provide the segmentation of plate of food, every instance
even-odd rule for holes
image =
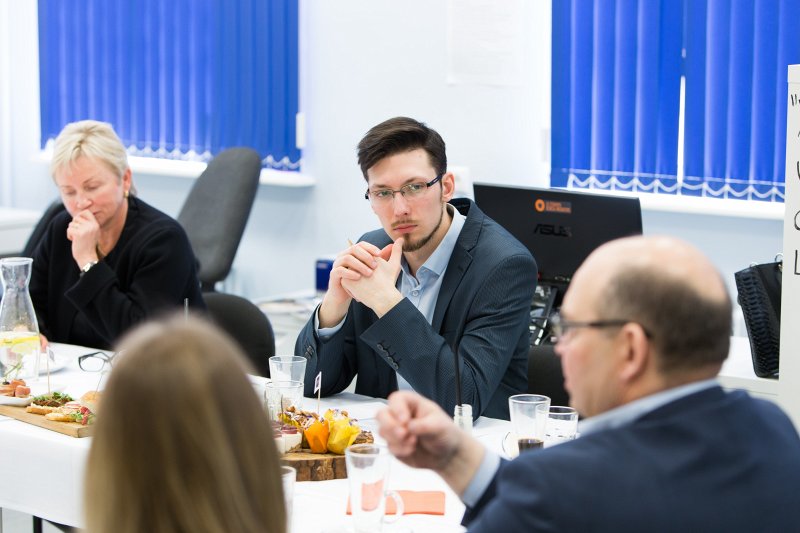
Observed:
[[[346,448],[354,444],[375,442],[370,431],[364,431],[357,421],[349,416],[346,410],[329,409],[321,416],[314,412],[302,411],[290,406],[279,414],[273,425],[276,445],[282,454],[282,462],[297,469],[297,481],[317,481],[342,478],[346,477],[344,454]]]
[[[77,438],[90,436],[100,395],[98,391],[89,391],[77,400],[62,392],[52,391],[49,393],[29,396],[27,406],[20,406],[0,405],[0,414],[29,424]]]
[[[21,379],[12,379],[10,380],[4,380],[0,386],[0,405],[7,405],[24,407],[31,403],[32,400],[31,389],[25,381]]]
[[[0,384],[0,405],[6,405],[22,407],[28,406],[37,397],[44,395],[47,391],[47,387],[45,383],[41,381],[30,382],[17,378],[18,379],[4,380]],[[63,391],[64,387],[60,384],[51,383],[50,391],[59,394]]]
[[[0,405],[6,405],[23,407],[29,405],[31,402],[31,396],[23,397],[17,397],[2,395],[0,395]]]
[[[55,403],[60,403],[67,399],[64,403],[56,407],[30,411],[39,414],[43,414],[46,419],[52,421],[78,423],[84,426],[90,425],[94,423],[95,418],[100,396],[100,392],[96,391],[89,391],[83,395],[79,400],[74,400],[67,395],[61,394],[61,397],[55,399]],[[26,410],[30,410],[37,405],[35,398],[34,401]],[[56,396],[60,393],[52,393]]]
[[[70,395],[57,391],[52,391],[52,392],[34,396],[31,398],[31,402],[25,410],[30,413],[43,415],[54,411],[63,406],[69,402],[73,402],[74,400]]]

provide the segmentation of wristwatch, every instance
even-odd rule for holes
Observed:
[[[87,263],[80,269],[81,271],[81,276],[86,273],[94,266],[99,262],[96,260],[94,260]]]

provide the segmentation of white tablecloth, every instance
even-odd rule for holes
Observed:
[[[91,442],[88,438],[74,438],[8,418],[0,416],[0,469],[9,482],[0,484],[0,507],[16,510],[71,525],[82,525],[81,508],[82,479],[85,461]],[[97,387],[100,374],[81,372],[77,364],[77,356],[97,350],[81,347],[53,344],[52,346],[61,369],[51,374],[51,387],[78,397],[84,393]],[[41,393],[46,386],[46,377],[41,377],[38,383],[30,382],[34,393]]]
[[[82,494],[84,465],[92,438],[74,438],[0,416],[0,468],[7,483],[0,484],[0,507],[24,512],[60,523],[79,527],[83,524],[82,509]],[[345,512],[348,490],[347,479],[318,482],[298,482],[295,487],[292,531],[300,533],[341,530],[349,525],[351,519]],[[445,516],[413,515],[402,517],[395,526],[384,528],[388,531],[438,532],[457,531],[464,507],[457,497],[436,474],[430,471],[410,468],[394,460],[388,488],[398,490],[441,490],[445,492]],[[86,348],[55,344],[54,349],[58,359],[68,361],[67,367],[51,375],[52,385],[78,397],[87,391],[96,388],[99,374],[82,372],[77,365],[77,356],[94,350]],[[333,406],[347,410],[368,429],[375,429],[374,414],[384,401],[349,393],[321,400],[321,410]],[[480,418],[473,429],[474,435],[489,448],[500,451],[502,438],[509,429],[509,422]],[[317,410],[317,399],[304,398],[303,409]],[[260,378],[253,378],[257,388],[261,382]]]

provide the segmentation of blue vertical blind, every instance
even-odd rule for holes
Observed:
[[[569,0],[553,2],[552,153],[551,185],[782,201],[783,193],[787,64],[800,62],[800,39],[790,38],[789,29],[800,19],[799,0]],[[679,173],[678,151],[681,76],[685,77],[684,165]]]
[[[709,0],[686,2],[686,78],[685,175],[681,192],[690,195],[784,201],[784,182],[786,135],[787,65],[800,62],[800,38],[797,33],[800,22],[800,0]]]
[[[286,170],[298,170],[301,154],[296,145],[296,115],[298,111],[298,9],[296,0],[170,0],[85,0],[78,2],[39,0],[40,91],[42,146],[55,137],[68,122],[90,118],[111,123],[132,154],[169,158],[206,160],[228,147],[249,146],[260,152],[265,166]]]

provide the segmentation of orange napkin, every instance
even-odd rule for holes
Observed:
[[[399,490],[398,493],[402,499],[404,504],[404,514],[419,514],[444,515],[445,509],[445,495],[443,491],[421,491]],[[396,506],[393,498],[387,498],[386,505],[386,515],[396,514]],[[348,498],[346,514],[352,514],[349,498]]]

